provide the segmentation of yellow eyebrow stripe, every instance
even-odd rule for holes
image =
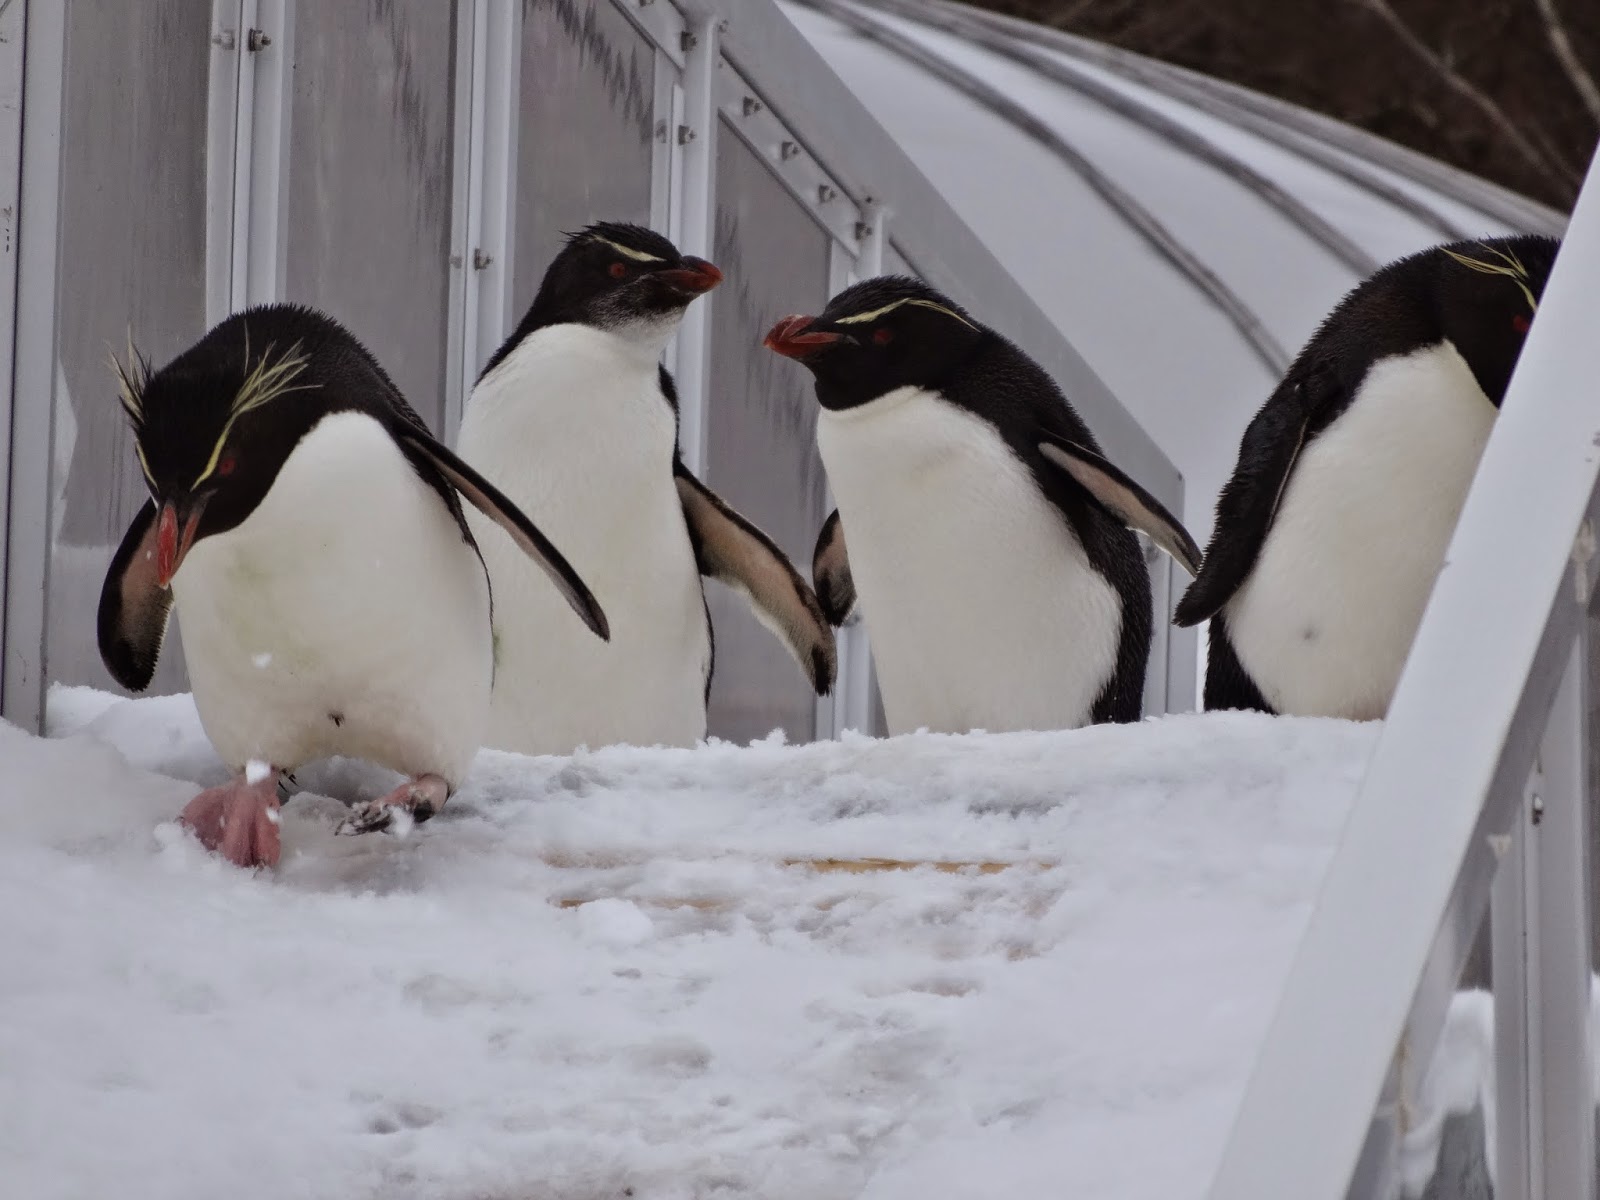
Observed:
[[[205,467],[193,484],[191,488],[197,488],[214,473],[221,456],[225,444],[235,422],[240,414],[236,413],[229,417],[222,430]]]
[[[154,489],[154,479],[142,446],[135,440],[135,451],[143,474],[148,484]]]
[[[951,318],[975,330],[978,326],[947,307],[926,299],[907,296],[878,309],[837,319],[833,324],[844,325],[872,322],[904,305],[908,305],[926,308]]]
[[[642,262],[660,262],[665,261],[662,257],[634,249],[598,236],[594,239],[609,247],[618,253],[632,260]]]

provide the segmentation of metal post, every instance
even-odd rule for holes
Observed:
[[[1537,928],[1530,919],[1536,870],[1531,817],[1540,801],[1541,784],[1537,768],[1526,785],[1519,815],[1498,845],[1499,862],[1491,893],[1491,935],[1495,1008],[1495,1200],[1534,1200],[1541,1195],[1537,1174],[1539,1165],[1532,1151],[1540,1095],[1537,1047],[1539,1014],[1534,966],[1538,959]]]
[[[868,631],[858,612],[838,632],[839,667],[835,691],[833,736],[837,737],[848,729],[869,730],[871,723],[871,678],[872,660]],[[857,278],[870,278],[883,273],[890,213],[886,207],[869,201],[867,207],[868,232],[862,240],[857,265]]]
[[[717,65],[720,55],[721,21],[713,15],[701,12],[690,15],[685,36],[684,121],[668,134],[682,145],[682,212],[680,249],[686,253],[714,259],[715,221],[715,178],[718,117],[714,96]],[[710,310],[719,299],[715,294],[688,309],[679,334],[676,378],[680,397],[680,442],[685,466],[698,474],[703,473],[706,456],[706,432],[704,416],[709,400]]]
[[[0,713],[26,730],[42,729],[45,695],[47,604],[53,519],[50,484],[57,374],[57,270],[66,40],[65,5],[29,2],[24,13],[22,163],[17,224],[17,298],[12,396],[6,574],[4,592],[4,661],[0,676]]]
[[[1590,865],[1588,860],[1586,630],[1582,625],[1540,748],[1543,771],[1543,815],[1532,831],[1535,878],[1532,913],[1538,932],[1534,994],[1539,999],[1538,1039],[1531,1042],[1540,1061],[1538,1115],[1532,1147],[1541,1165],[1542,1200],[1594,1200],[1596,1195],[1595,1102],[1592,1067]]]
[[[1586,652],[1580,633],[1564,673],[1542,741],[1539,764],[1530,777],[1523,811],[1500,863],[1493,891],[1492,923],[1496,1033],[1496,1200],[1594,1200],[1596,1180],[1590,1017],[1589,880],[1586,791]]]
[[[235,155],[232,301],[235,310],[281,298],[285,284],[287,244],[288,149],[292,111],[291,72],[295,7],[294,0],[244,0],[240,50],[239,121]]]
[[[242,40],[245,35],[241,0],[213,0],[208,75],[206,185],[206,327],[219,323],[233,311],[234,243],[234,190],[238,158]]]
[[[453,374],[446,390],[443,436],[453,440],[478,373],[508,332],[514,275],[514,226],[521,43],[521,7],[506,0],[478,0],[458,18],[465,25],[458,48],[458,68],[465,66],[467,80],[458,88],[456,129],[458,161],[465,161],[456,179],[456,202],[460,206],[453,229],[459,237],[452,264],[460,277],[452,294],[460,330],[449,351]]]
[[[18,209],[21,192],[24,45],[27,4],[16,0],[8,7],[0,3],[0,611],[4,606],[4,584],[6,576],[6,551],[4,533],[7,522],[12,419],[14,409],[13,376],[16,349],[18,282]],[[0,622],[0,652],[4,646],[4,626]]]

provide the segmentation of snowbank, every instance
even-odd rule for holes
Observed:
[[[52,741],[0,726],[0,1152],[8,1195],[191,1198],[663,1198],[754,1195],[771,1200],[961,1200],[1030,1193],[1126,1200],[1201,1200],[1312,898],[1377,732],[1372,726],[1222,713],[1060,733],[603,751],[562,759],[482,753],[468,787],[410,837],[334,838],[340,798],[373,793],[387,780],[351,763],[306,773],[285,812],[282,866],[256,876],[219,864],[169,823],[195,787],[222,777],[186,697],[130,702],[77,688],[52,695]],[[848,871],[836,859],[974,865]]]

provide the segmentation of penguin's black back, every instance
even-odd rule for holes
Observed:
[[[1090,565],[1112,585],[1121,599],[1122,621],[1115,669],[1092,709],[1093,722],[1131,722],[1140,719],[1152,626],[1152,600],[1148,567],[1134,532],[1109,514],[1076,483],[1044,458],[1038,447],[1040,429],[1101,454],[1099,444],[1051,377],[1012,342],[985,326],[974,350],[938,389],[946,400],[989,422],[1031,473],[1036,485],[1064,516],[1081,543]]]
[[[1314,414],[1308,437],[1322,430],[1347,408],[1374,362],[1434,345],[1451,335],[1491,400],[1498,404],[1519,348],[1509,328],[1487,327],[1474,339],[1456,325],[1461,315],[1450,311],[1452,291],[1472,287],[1507,301],[1507,312],[1522,299],[1512,279],[1473,272],[1450,255],[1497,262],[1494,251],[1509,252],[1528,268],[1536,296],[1541,291],[1560,245],[1556,239],[1539,234],[1458,242],[1430,248],[1388,264],[1346,294],[1298,354],[1285,379],[1301,378],[1318,367],[1329,371],[1340,402]],[[1510,355],[1495,353],[1502,346]]]
[[[1526,304],[1521,285],[1513,278],[1470,269],[1460,257],[1498,265],[1508,253],[1527,269],[1526,287],[1537,297],[1541,292],[1561,243],[1543,235],[1519,235],[1434,246],[1385,266],[1347,293],[1310,338],[1242,436],[1234,471],[1218,497],[1214,530],[1199,573],[1179,603],[1174,621],[1185,627],[1215,615],[1250,574],[1267,535],[1277,503],[1301,449],[1313,441],[1351,406],[1374,363],[1451,340],[1485,393],[1497,407],[1521,349],[1516,322]]]
[[[208,449],[221,427],[222,417],[202,421],[188,398],[202,387],[220,399],[236,395],[251,369],[267,354],[274,358],[293,352],[305,360],[291,391],[243,419],[249,423],[248,432],[254,452],[282,465],[302,437],[325,416],[350,411],[368,414],[389,430],[407,426],[433,439],[432,432],[372,353],[336,319],[311,307],[287,302],[256,306],[229,316],[155,374],[147,391],[140,437],[148,453],[160,456],[162,438],[192,438]],[[428,458],[404,443],[397,444],[420,478],[439,495],[469,542],[475,545],[457,492]],[[191,404],[190,412],[161,413],[164,395],[176,393],[175,404]]]

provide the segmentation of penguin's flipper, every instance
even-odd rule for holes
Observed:
[[[609,623],[599,603],[566,559],[519,508],[474,469],[435,439],[428,431],[405,424],[393,430],[397,439],[432,464],[458,493],[486,516],[502,527],[518,546],[540,566],[586,625],[603,640],[609,641]]]
[[[818,604],[816,596],[781,551],[765,534],[738,514],[699,481],[679,462],[674,465],[675,481],[700,572],[746,594],[757,617],[784,641],[819,695],[827,695],[833,687],[838,666],[834,634]]]
[[[813,579],[817,596],[823,612],[833,626],[843,625],[854,610],[857,597],[849,562],[844,532],[837,508],[828,517],[819,533],[813,556]]]
[[[1180,627],[1193,626],[1215,615],[1242,585],[1254,567],[1304,442],[1311,416],[1302,381],[1297,380],[1277,393],[1255,416],[1242,437],[1237,465],[1218,498],[1214,531],[1200,571],[1175,608],[1174,622]]]
[[[173,600],[173,590],[158,583],[156,544],[157,533],[156,506],[148,499],[134,518],[110,564],[99,601],[97,621],[98,642],[102,660],[113,678],[122,686],[133,692],[143,691],[152,680],[167,629]]]
[[[1131,528],[1142,531],[1193,576],[1200,570],[1200,549],[1182,524],[1153,496],[1129,476],[1100,455],[1070,440],[1040,430],[1039,449],[1045,460],[1068,474],[1105,510]]]

